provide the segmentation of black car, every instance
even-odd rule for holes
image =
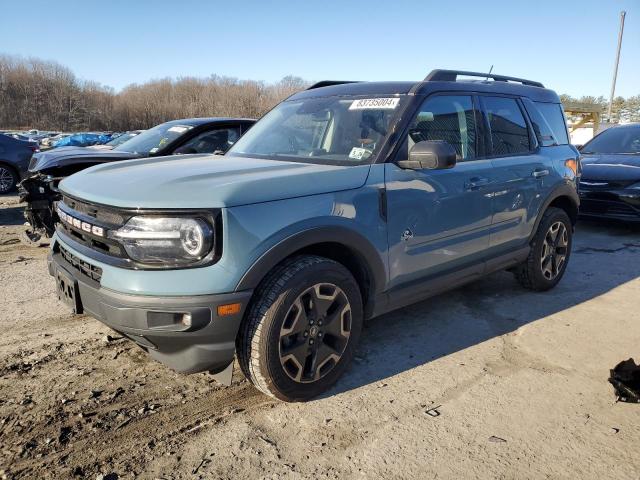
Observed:
[[[640,222],[640,124],[630,124],[609,128],[599,134],[581,148],[582,158],[582,176],[579,186],[581,200],[580,211],[582,217],[608,218],[618,220]]]
[[[33,154],[38,151],[38,143],[17,139],[5,134],[0,134],[0,195],[12,191],[18,182],[24,177],[27,172],[30,160]]]
[[[68,176],[91,166],[103,163],[147,157],[154,157],[181,154],[224,153],[247,130],[256,122],[252,119],[218,118],[194,118],[170,121],[156,126],[139,134],[110,150],[81,147],[61,147],[34,155],[30,162],[27,176],[20,184],[20,200],[26,202],[25,216],[30,226],[25,233],[24,240],[30,243],[39,241],[44,237],[51,237],[55,230],[55,224],[58,220],[53,204],[60,198],[57,186],[61,180]]]

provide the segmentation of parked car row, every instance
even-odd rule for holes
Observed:
[[[264,393],[284,401],[305,401],[325,391],[336,382],[353,358],[364,321],[499,270],[510,270],[523,287],[541,292],[552,288],[561,280],[569,262],[581,196],[585,202],[620,203],[640,207],[630,199],[637,187],[632,175],[638,140],[632,126],[608,130],[583,147],[584,168],[579,150],[571,146],[559,96],[538,82],[486,73],[434,70],[421,82],[321,82],[283,101],[257,122],[246,119],[190,119],[171,121],[140,133],[112,148],[63,148],[35,154],[20,189],[33,240],[52,235],[49,271],[56,281],[58,297],[77,313],[87,313],[141,346],[155,359],[182,373],[209,371],[224,383],[230,383],[235,358],[247,378]],[[591,188],[595,178],[620,187],[615,199],[603,190],[578,193],[578,185]]]

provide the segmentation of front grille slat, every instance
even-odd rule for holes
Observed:
[[[71,266],[82,274],[99,283],[101,281],[102,273],[102,269],[92,264],[81,259],[67,250],[66,248],[59,244],[58,243],[58,248],[61,255]]]

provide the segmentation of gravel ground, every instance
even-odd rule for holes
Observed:
[[[164,478],[591,478],[640,479],[640,405],[618,403],[607,380],[610,369],[623,359],[640,356],[640,229],[613,225],[580,224],[567,274],[556,290],[538,295],[522,290],[506,272],[377,319],[367,325],[354,365],[329,394],[307,404],[281,404],[257,393],[238,371],[232,387],[220,387],[206,374],[181,376],[150,360],[144,352],[88,316],[71,316],[55,297],[53,281],[46,272],[46,248],[23,247],[17,240],[22,218],[16,196],[0,197],[0,286],[2,335],[0,339],[0,478]]]

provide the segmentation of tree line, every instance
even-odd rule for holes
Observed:
[[[81,80],[68,68],[55,62],[37,59],[0,55],[0,129],[31,129],[65,131],[118,131],[149,128],[165,121],[182,118],[218,116],[258,118],[284,98],[305,88],[309,84],[298,77],[289,76],[274,84],[250,80],[243,80],[215,75],[205,78],[183,77],[175,79],[161,79],[127,86],[119,92],[95,82]]]
[[[117,92],[96,82],[81,80],[68,68],[55,62],[0,54],[0,128],[72,131],[120,131],[134,129],[145,129],[166,121],[180,118],[218,116],[258,118],[284,98],[306,87],[309,83],[298,77],[289,76],[274,84],[251,80],[243,80],[215,75],[205,78],[186,77],[152,80],[142,84],[132,84]],[[617,97],[613,104],[613,121],[640,121],[640,94],[629,98]],[[573,101],[601,106],[605,113],[608,103],[604,96],[575,98],[562,94],[562,102]]]

